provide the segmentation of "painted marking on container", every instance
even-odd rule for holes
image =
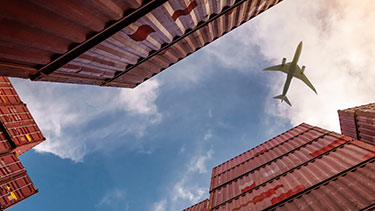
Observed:
[[[5,100],[4,96],[1,96],[1,98],[3,102],[3,103],[7,103],[6,98]]]
[[[194,1],[190,3],[185,9],[181,10],[177,10],[173,13],[172,18],[175,21],[181,16],[187,15],[190,14],[190,13],[193,9],[197,7],[197,3],[198,2]]]
[[[324,147],[322,147],[322,148],[311,153],[309,155],[315,158],[335,148],[336,147],[337,147],[345,143],[346,141],[341,138],[339,138],[328,145]]]
[[[8,191],[10,190],[10,186],[6,186]]]
[[[34,185],[33,183],[32,186],[34,189],[35,190],[37,190],[35,186]]]
[[[276,167],[272,169],[271,169],[263,174],[265,175],[264,176],[268,177],[269,176],[273,175],[281,170],[277,167]]]
[[[239,187],[241,191],[241,193],[247,192],[248,191],[254,188],[255,188],[256,184],[255,181],[250,180],[250,181],[240,186]]]
[[[17,200],[17,196],[13,193],[15,192],[10,192],[11,195],[13,199]]]
[[[282,183],[281,185],[278,185],[273,188],[269,189],[269,190],[262,193],[256,196],[252,199],[252,201],[254,205],[259,202],[263,201],[265,199],[270,197],[275,194],[277,190],[283,187]]]
[[[273,205],[282,201],[285,199],[286,199],[306,189],[304,185],[297,185],[296,187],[290,190],[285,193],[280,194],[278,197],[275,197],[271,199],[271,201],[272,205]]]
[[[155,31],[151,26],[147,25],[142,25],[132,34],[128,36],[133,39],[133,40],[138,42],[141,41],[145,40],[151,33],[155,32]]]
[[[31,137],[27,134],[25,134],[26,139],[30,142],[32,141]]]

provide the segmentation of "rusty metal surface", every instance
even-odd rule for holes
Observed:
[[[42,73],[34,80],[133,88],[139,84],[240,25],[278,3],[280,0],[220,0],[216,1],[198,0],[169,0],[116,33],[56,70]],[[79,44],[90,39],[90,35],[108,29],[107,25],[112,21],[122,19],[127,12],[136,10],[144,5],[141,0],[120,1],[114,0],[102,2],[81,1],[54,3],[42,0],[26,2],[14,1],[8,1],[2,5],[2,26],[0,40],[0,74],[10,76],[26,78],[34,77],[40,69],[52,62],[61,55],[69,51]],[[22,4],[29,7],[18,7]]]
[[[360,141],[353,140],[347,137],[337,139],[337,134],[334,136],[327,134],[312,144],[304,148],[305,152],[296,151],[299,155],[293,153],[286,155],[285,161],[289,158],[294,162],[293,158],[301,159],[299,165],[289,168],[284,167],[291,165],[280,160],[271,165],[266,166],[257,172],[264,174],[272,170],[272,176],[268,177],[261,183],[247,189],[242,193],[233,197],[233,190],[238,189],[240,185],[239,181],[234,181],[229,185],[233,188],[215,195],[210,194],[210,205],[213,210],[261,210],[274,208],[285,207],[286,201],[290,201],[287,206],[293,210],[297,207],[307,206],[309,210],[314,209],[318,209],[322,202],[315,200],[318,194],[313,191],[319,190],[328,195],[323,201],[327,207],[332,207],[336,206],[334,210],[339,210],[346,209],[346,203],[352,203],[362,209],[373,204],[375,195],[375,187],[370,185],[374,183],[374,174],[352,173],[359,169],[366,169],[361,172],[370,172],[374,168],[372,163],[375,159],[375,147]],[[361,175],[359,182],[363,186],[351,187],[352,182],[346,183],[337,182],[341,176],[349,176],[346,178],[353,178],[357,174]],[[341,191],[348,190],[349,192],[341,194],[336,194],[337,190],[326,188],[327,184],[331,182],[341,185]],[[346,193],[349,197],[355,190],[359,190],[357,198],[342,198]],[[251,179],[256,177],[246,176],[239,179],[251,178]],[[281,171],[273,171],[272,165]],[[300,202],[295,204],[293,200],[297,198]],[[224,201],[225,195],[228,195],[228,199]],[[340,201],[345,201],[345,203],[339,204]],[[307,160],[303,160],[306,155]]]
[[[190,207],[183,210],[184,211],[208,211],[209,200],[207,199],[204,200]]]
[[[364,141],[371,144],[375,145],[375,103],[372,103],[360,106],[338,111],[340,123],[341,130],[342,134]]]

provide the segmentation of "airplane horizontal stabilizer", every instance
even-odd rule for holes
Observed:
[[[282,95],[277,95],[279,96],[275,96],[274,99],[279,99],[283,102],[284,101],[290,106],[292,106],[290,102],[286,96]]]

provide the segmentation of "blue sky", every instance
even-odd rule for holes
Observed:
[[[20,158],[40,192],[9,210],[120,210],[154,210],[158,211],[181,210],[207,197],[211,173],[213,167],[304,121],[305,122],[338,131],[337,109],[373,102],[375,90],[373,79],[375,75],[375,32],[368,27],[375,21],[374,7],[367,1],[353,4],[348,1],[317,1],[287,0],[159,74],[134,90],[48,83],[39,83],[18,79],[11,79],[16,89],[30,109],[47,140],[35,149],[24,154]],[[304,43],[300,63],[306,65],[306,74],[316,87],[319,95],[315,94],[299,81],[293,81],[288,95],[293,107],[274,101],[271,97],[281,93],[285,76],[277,73],[263,73],[260,69],[279,63],[282,57],[291,58],[297,45],[302,39]]]

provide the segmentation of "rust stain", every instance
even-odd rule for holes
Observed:
[[[306,189],[304,185],[297,185],[296,187],[290,190],[285,193],[280,194],[280,196],[272,198],[271,201],[272,205],[280,202],[300,192]]]
[[[282,183],[281,185],[278,185],[273,188],[269,189],[269,190],[262,193],[256,196],[252,199],[252,201],[254,205],[259,202],[263,201],[265,199],[270,197],[275,194],[276,194],[276,190],[277,190],[283,187]]]
[[[181,16],[187,15],[190,14],[190,13],[193,9],[197,7],[197,3],[198,2],[194,1],[190,3],[187,8],[186,8],[182,10],[177,10],[173,13],[172,18],[175,21]]]
[[[341,138],[340,138],[336,140],[330,144],[324,147],[309,154],[310,156],[314,157],[314,158],[319,156],[323,154],[328,151],[332,150],[332,149],[341,145],[345,143],[346,141]]]
[[[148,25],[142,25],[132,34],[128,36],[133,39],[133,40],[138,42],[141,41],[145,40],[149,34],[156,31],[150,26]]]

